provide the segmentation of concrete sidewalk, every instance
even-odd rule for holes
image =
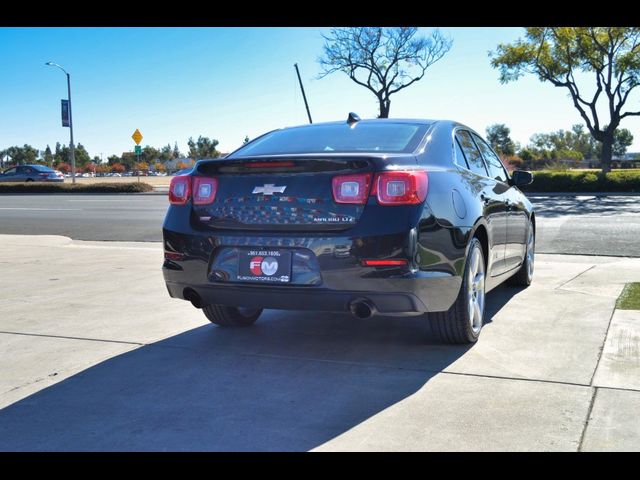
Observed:
[[[347,315],[267,311],[252,329],[231,330],[214,327],[190,304],[169,298],[161,276],[162,251],[160,243],[83,242],[57,236],[0,236],[0,450],[562,450],[640,450],[640,312],[614,311],[615,300],[626,282],[640,281],[640,259],[549,255],[538,255],[534,284],[526,291],[502,286],[487,296],[488,320],[479,342],[471,348],[438,345],[431,342],[427,326],[418,318],[356,320]]]

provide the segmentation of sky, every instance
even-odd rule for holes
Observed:
[[[44,65],[48,60],[60,64],[71,74],[72,104],[75,143],[82,143],[93,158],[132,151],[135,145],[131,137],[136,127],[143,135],[142,145],[160,146],[177,142],[182,152],[188,152],[187,138],[202,135],[219,140],[218,150],[226,153],[240,146],[246,135],[252,138],[275,128],[308,123],[293,64],[298,63],[314,122],[346,119],[350,110],[365,118],[376,118],[378,111],[374,95],[339,72],[319,80],[320,67],[317,61],[329,28],[308,27],[122,28],[0,28],[0,149],[27,143],[39,149],[69,142],[69,129],[61,126],[60,99],[67,98],[66,78],[61,70]],[[500,43],[512,42],[523,35],[524,29],[509,27],[441,27],[439,31],[453,39],[453,48],[442,60],[430,67],[422,80],[391,97],[390,117],[454,119],[483,133],[490,124],[505,123],[511,130],[512,139],[525,145],[533,133],[566,129],[582,121],[565,90],[529,77],[502,86],[497,70],[491,68],[488,54]],[[634,142],[628,151],[640,151],[640,117],[624,119],[622,125],[634,134]],[[423,28],[420,33],[429,34],[432,28]],[[627,104],[637,105],[637,98]]]

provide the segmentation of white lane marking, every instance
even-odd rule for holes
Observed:
[[[117,199],[112,200],[100,199],[92,199],[82,200],[72,199],[68,199],[67,202],[83,202],[81,203],[88,202],[127,202],[131,203],[131,200]]]
[[[39,211],[82,211],[82,209],[76,209],[54,208],[38,208],[16,207],[0,207],[0,210],[18,210]]]

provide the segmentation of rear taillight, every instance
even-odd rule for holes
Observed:
[[[351,204],[365,204],[369,193],[372,177],[371,173],[357,174],[337,176],[332,179],[332,187],[334,200],[336,203]]]
[[[193,201],[194,205],[205,205],[213,203],[217,192],[217,179],[208,177],[193,177]]]
[[[376,195],[379,204],[384,205],[407,205],[418,204],[424,201],[427,195],[428,189],[428,176],[426,171],[391,171],[377,174],[371,194]]]
[[[191,194],[191,177],[187,175],[182,175],[173,177],[170,184],[169,193],[169,200],[171,204],[178,205],[185,205],[189,199]]]

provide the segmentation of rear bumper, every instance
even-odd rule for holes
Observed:
[[[205,285],[189,286],[179,283],[167,282],[167,287],[171,297],[184,299],[185,291],[196,292],[203,306],[211,304],[246,307],[289,310],[323,311],[334,312],[348,312],[351,304],[356,302],[365,300],[374,306],[375,310],[384,315],[407,315],[424,313],[428,311],[426,305],[415,295],[411,293],[394,293],[351,291],[336,291],[315,288],[307,289],[292,287],[279,288],[273,287],[264,288],[251,285],[231,286],[211,286]]]
[[[410,241],[411,233],[370,236],[308,236],[280,234],[267,236],[247,236],[229,232],[204,232],[193,230],[189,233],[180,233],[164,228],[164,250],[183,254],[181,260],[164,260],[163,273],[170,296],[185,300],[195,291],[203,305],[214,304],[242,307],[257,307],[271,309],[347,312],[352,301],[368,300],[379,313],[386,315],[403,315],[446,310],[453,304],[460,288],[461,278],[447,262],[431,268],[361,267],[360,258],[415,258],[417,246]],[[299,277],[302,283],[282,285],[247,283],[217,280],[211,274],[218,252],[229,247],[253,247],[251,246],[302,249],[312,252],[317,261],[318,276]]]

